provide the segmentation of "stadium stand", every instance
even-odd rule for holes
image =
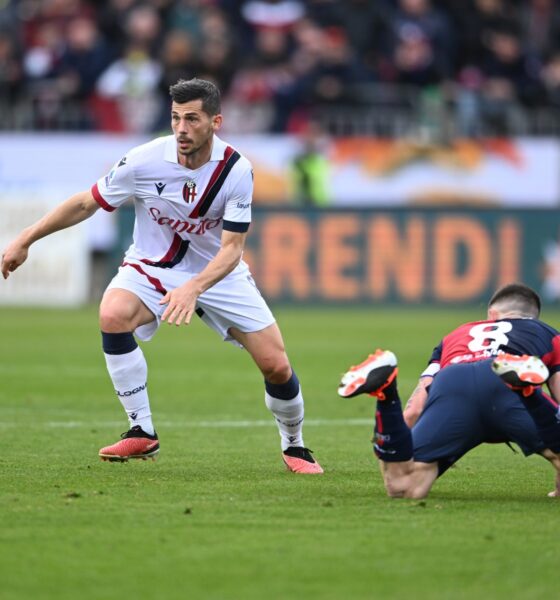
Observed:
[[[446,122],[444,134],[468,136],[491,135],[554,135],[560,133],[560,7],[556,0],[439,0],[152,0],[0,0],[0,130],[79,130],[152,133],[167,126],[168,86],[179,77],[197,76],[214,79],[224,92],[224,109],[239,115],[229,132],[296,132],[312,119],[332,134],[368,134],[397,136],[424,122]]]

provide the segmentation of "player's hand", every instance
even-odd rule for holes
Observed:
[[[14,271],[25,262],[28,256],[28,248],[20,244],[16,240],[7,246],[2,255],[1,260],[1,272],[4,279],[8,278],[10,273]]]
[[[162,321],[166,321],[169,324],[174,324],[178,326],[182,324],[189,324],[196,307],[196,301],[199,295],[195,290],[193,285],[190,281],[167,293],[160,302],[161,305],[168,304],[162,316]]]

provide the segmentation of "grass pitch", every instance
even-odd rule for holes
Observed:
[[[400,392],[406,398],[439,338],[459,322],[480,317],[483,310],[288,309],[276,310],[290,356],[303,385],[307,405],[305,439],[325,469],[325,476],[298,476],[284,471],[276,428],[264,405],[262,380],[246,354],[222,342],[198,321],[186,329],[164,326],[152,342],[142,345],[149,363],[149,389],[162,449],[158,462],[102,463],[97,457],[98,448],[114,441],[128,427],[105,370],[95,308],[73,311],[0,309],[0,391],[2,450],[0,454],[0,599],[125,599],[134,598],[223,600],[433,598],[556,598],[560,502],[546,497],[553,484],[552,469],[540,457],[523,458],[502,445],[483,447],[467,456],[437,483],[427,501],[387,500],[370,447],[372,403],[367,397],[344,401],[335,394],[341,372],[379,346],[390,348],[400,357]],[[545,319],[558,326],[560,313],[546,312]]]

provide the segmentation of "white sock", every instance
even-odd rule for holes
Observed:
[[[148,434],[153,435],[154,431],[147,389],[147,365],[142,350],[137,346],[133,351],[125,354],[105,354],[106,365],[114,387],[120,401],[126,412],[131,427],[138,425]]]
[[[302,435],[302,430],[304,415],[304,404],[301,388],[296,397],[290,400],[283,400],[274,397],[265,392],[265,402],[267,407],[275,417],[281,439],[281,444],[282,452],[291,446],[304,446]]]

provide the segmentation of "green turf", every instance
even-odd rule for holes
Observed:
[[[386,499],[369,442],[372,405],[366,397],[343,402],[335,393],[340,373],[379,345],[393,349],[400,357],[400,385],[403,396],[412,390],[418,374],[441,335],[458,322],[480,316],[478,310],[393,310],[374,308],[336,310],[284,309],[276,311],[293,364],[303,382],[307,411],[306,440],[326,470],[324,477],[298,477],[283,470],[275,426],[264,406],[261,378],[245,353],[223,343],[199,322],[182,329],[167,326],[144,348],[150,367],[150,394],[162,446],[160,460],[125,464],[101,463],[96,456],[99,447],[114,441],[127,426],[103,365],[95,308],[78,311],[0,309],[0,390],[2,450],[0,457],[0,599],[123,599],[133,598],[226,600],[418,598],[434,599],[491,598],[556,598],[560,502],[545,497],[553,482],[552,469],[539,457],[525,459],[503,446],[484,447],[470,454],[438,482],[426,502]],[[547,313],[549,322],[559,324],[560,313]]]

